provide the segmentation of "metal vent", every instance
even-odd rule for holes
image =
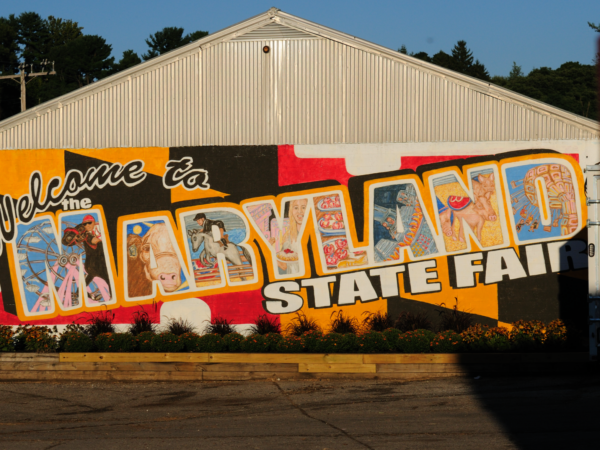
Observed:
[[[241,36],[232,39],[233,41],[274,40],[299,39],[316,39],[317,36],[277,23],[273,22],[259,28],[251,31]]]

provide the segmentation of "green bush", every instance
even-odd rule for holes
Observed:
[[[428,330],[417,330],[406,332],[399,336],[398,341],[398,351],[404,353],[426,353],[430,351],[430,342],[434,339],[435,335],[434,333]]]
[[[451,330],[443,331],[437,334],[430,343],[430,347],[432,352],[437,353],[456,353],[461,351],[463,347],[463,341],[461,335]]]
[[[179,338],[183,344],[183,352],[201,352],[204,350],[200,350],[200,337],[197,333],[193,332],[186,332],[179,336]]]
[[[316,346],[316,351],[320,353],[339,353],[344,352],[343,347],[344,340],[344,336],[345,335],[333,332],[325,335],[317,341]]]
[[[267,351],[270,352],[276,352],[278,343],[282,340],[283,336],[279,333],[273,332],[264,335],[267,342]]]
[[[219,334],[214,333],[212,334],[206,334],[202,336],[197,339],[197,348],[191,351],[204,352],[221,352],[226,351],[227,347],[225,342],[224,337]]]
[[[303,344],[306,351],[312,353],[319,352],[319,348],[320,348],[323,337],[323,333],[319,330],[312,330],[304,333],[302,335]]]
[[[96,349],[101,352],[130,352],[134,351],[137,343],[134,336],[128,333],[102,333],[97,336],[95,342]]]
[[[7,325],[0,325],[0,352],[14,351],[15,349],[13,343],[13,337],[14,333],[12,327]]]
[[[16,351],[38,352],[39,353],[55,352],[58,348],[58,334],[56,326],[52,327],[28,325],[19,325],[13,335],[13,342]]]
[[[475,324],[462,332],[461,335],[463,339],[463,343],[465,351],[474,352],[485,352],[489,351],[488,340],[485,333],[490,329],[486,326],[482,326],[481,324]]]
[[[225,350],[231,352],[241,352],[241,344],[244,340],[244,336],[236,332],[231,333],[227,334],[223,337],[223,341],[225,348]]]
[[[83,333],[79,332],[70,332],[68,333],[64,333],[61,337],[61,351],[66,352],[77,352],[81,353],[93,351],[94,347],[94,343],[90,337]]]
[[[395,328],[388,328],[382,332],[385,336],[389,344],[392,351],[398,351],[399,347],[399,338],[403,333],[399,330]]]
[[[270,344],[265,335],[254,334],[245,338],[241,343],[241,351],[249,353],[261,353],[268,352]]]
[[[182,352],[184,348],[184,342],[180,338],[180,337],[168,332],[164,332],[158,334],[153,337],[151,343],[151,347],[152,351],[164,353],[169,352]]]
[[[390,345],[384,333],[376,331],[370,331],[366,333],[359,336],[357,340],[358,344],[358,351],[361,353],[385,353],[390,351],[391,349]]]
[[[277,344],[276,351],[282,353],[300,353],[305,350],[303,340],[300,336],[291,335],[289,336],[283,336],[281,340]]]
[[[567,344],[568,335],[567,333],[567,329],[565,325],[562,321],[558,319],[553,321],[548,324],[547,329],[547,339],[545,345],[548,350],[558,351],[566,349]]]
[[[136,350],[140,352],[145,352],[145,353],[153,351],[152,344],[152,340],[155,336],[155,333],[151,331],[145,331],[141,332],[135,336],[136,346]]]

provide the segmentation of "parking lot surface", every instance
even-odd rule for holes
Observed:
[[[598,448],[600,381],[596,375],[583,377],[505,378],[454,378],[423,381],[342,381],[336,380],[248,382],[148,383],[0,383],[0,448],[5,449],[248,449],[413,449]]]

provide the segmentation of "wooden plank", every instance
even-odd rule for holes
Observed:
[[[0,381],[40,381],[44,380],[61,381],[96,381],[100,380],[105,381],[202,381],[203,372],[199,371],[191,372],[164,371],[166,372],[142,371],[6,371],[0,373]]]
[[[299,363],[299,372],[340,373],[376,373],[376,364],[334,363],[335,364],[312,363]]]
[[[243,364],[245,363],[210,363],[200,365],[203,371],[208,372],[237,372],[235,371],[244,372],[289,372],[298,373],[298,363],[283,363],[277,364],[265,363]]]
[[[420,374],[429,373],[469,373],[474,369],[458,364],[443,364],[376,364],[377,373],[422,373]],[[505,365],[500,367],[506,367]]]
[[[208,362],[208,353],[95,353],[91,352],[89,353],[60,353],[60,361],[63,362],[190,362],[201,363]]]
[[[338,363],[361,364],[363,360],[363,355],[353,354],[289,354],[283,353],[279,354],[259,353],[209,353],[209,362],[218,363],[304,363]]]
[[[0,371],[29,370],[37,371],[62,370],[76,371],[79,370],[87,371],[91,370],[98,371],[202,371],[203,369],[201,365],[197,363],[173,363],[169,362],[155,363],[134,363],[124,362],[112,363],[82,362],[40,363],[18,362],[10,363],[4,362],[0,362]]]
[[[0,362],[15,362],[20,361],[24,362],[31,361],[37,361],[58,362],[59,358],[58,353],[35,353],[13,352],[0,352]]]
[[[203,371],[203,381],[238,381],[261,380],[277,381],[299,379],[299,372],[272,372],[254,371],[232,372]]]
[[[466,354],[364,354],[364,363],[385,364],[511,364],[535,362],[536,363],[563,363],[586,362],[589,357],[587,353],[484,353],[480,354],[476,353]]]

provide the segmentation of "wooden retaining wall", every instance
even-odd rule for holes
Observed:
[[[410,379],[491,374],[512,374],[585,373],[589,368],[588,353],[498,354],[256,354],[234,353],[63,353],[45,354],[23,353],[0,353],[0,381],[39,381],[43,380],[66,381],[76,380],[87,381],[103,380],[108,381],[222,381],[338,378],[357,379]]]

